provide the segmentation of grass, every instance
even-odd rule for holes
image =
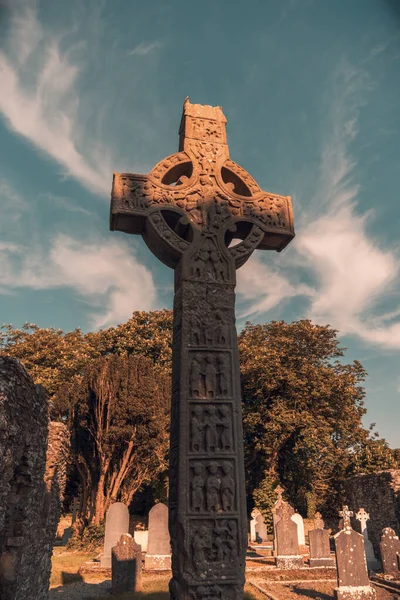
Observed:
[[[52,571],[50,581],[50,588],[56,587],[83,580],[81,576],[78,574],[78,570],[82,563],[91,559],[93,555],[77,552],[67,552],[64,547],[55,547],[54,549],[52,563]]]
[[[61,547],[55,547],[53,557],[52,571],[50,583],[51,588],[58,587],[76,582],[85,582],[94,584],[104,580],[104,575],[79,575],[78,570],[81,565],[94,557],[93,553],[69,552]],[[134,593],[127,593],[117,596],[113,596],[113,600],[169,600],[168,584],[169,580],[169,576],[143,572],[142,578],[143,584],[143,592]],[[266,600],[264,596],[249,584],[246,584],[245,591],[244,600]],[[110,594],[106,595],[100,595],[95,600],[110,600]]]

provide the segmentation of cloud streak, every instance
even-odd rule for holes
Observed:
[[[0,51],[0,110],[10,129],[22,136],[57,162],[63,168],[64,174],[75,178],[91,191],[101,195],[109,194],[110,188],[109,174],[112,170],[109,154],[98,140],[93,140],[87,144],[85,152],[79,147],[82,137],[78,114],[79,105],[77,87],[81,69],[72,59],[73,49],[62,51],[63,33],[57,34],[43,29],[37,18],[34,4],[20,3],[12,4],[8,48]]]
[[[400,306],[386,314],[379,314],[377,304],[389,293],[393,293],[399,280],[400,265],[399,258],[395,251],[384,248],[368,234],[368,225],[373,217],[373,213],[358,214],[357,203],[360,191],[355,175],[357,164],[351,154],[351,148],[358,132],[358,118],[371,84],[366,74],[353,68],[343,61],[339,68],[333,85],[329,92],[330,112],[325,136],[327,141],[321,151],[318,188],[309,206],[301,211],[296,239],[283,257],[279,272],[267,267],[257,259],[240,275],[238,292],[248,304],[247,314],[264,314],[289,298],[302,295],[309,297],[309,308],[305,316],[318,323],[324,324],[328,323],[339,330],[341,335],[357,336],[367,342],[395,349],[400,349],[400,323],[394,319],[399,316]],[[297,280],[299,273],[315,282],[307,286],[290,283]]]
[[[7,243],[0,244],[0,289],[15,290],[22,288],[36,290],[67,288],[74,290],[85,301],[90,302],[94,309],[92,313],[92,325],[96,328],[103,327],[126,321],[131,315],[133,310],[149,310],[154,308],[156,293],[151,273],[146,267],[138,263],[128,243],[118,240],[107,241],[98,239],[86,244],[65,235],[58,235],[52,241],[49,252],[40,246],[28,249],[22,245]]]

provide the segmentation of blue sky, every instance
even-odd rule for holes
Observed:
[[[112,171],[148,172],[157,161],[177,150],[181,108],[186,95],[195,103],[221,105],[228,120],[228,138],[232,158],[252,174],[264,190],[292,196],[297,236],[282,254],[256,252],[238,275],[237,322],[308,318],[337,328],[348,359],[358,358],[368,370],[366,425],[376,421],[378,431],[395,447],[400,446],[400,290],[399,286],[400,168],[400,8],[396,0],[253,0],[188,2],[181,0],[72,0],[68,2],[3,0],[0,10],[0,212],[0,321],[20,326],[27,321],[45,327],[94,329],[126,321],[134,310],[172,307],[173,272],[153,258],[142,240],[107,230]]]

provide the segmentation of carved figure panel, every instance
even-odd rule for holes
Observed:
[[[230,460],[219,461],[215,460],[209,461],[196,461],[192,460],[190,463],[190,488],[191,492],[190,499],[190,508],[193,513],[222,513],[234,511],[236,506],[236,488],[234,463]]]
[[[237,588],[237,586],[231,585],[225,585],[220,582],[218,584],[208,585],[198,585],[190,589],[190,593],[191,597],[195,600],[233,600],[237,598],[240,593]]]
[[[208,576],[214,578],[219,578],[228,576],[234,573],[238,563],[239,548],[238,541],[238,525],[236,519],[200,519],[202,520],[191,520],[189,537],[190,545],[189,554],[192,573],[195,578],[202,579],[202,573],[207,572]]]
[[[231,374],[230,355],[225,353],[206,353],[202,352],[194,353],[190,352],[190,395],[194,398],[200,398],[211,399],[228,397],[231,393]]]
[[[191,404],[190,421],[189,451],[195,453],[221,453],[234,451],[233,421],[231,404],[212,405],[206,404]]]
[[[227,281],[229,276],[227,259],[222,254],[218,247],[216,240],[211,236],[205,236],[201,245],[193,257],[192,261],[191,274],[194,278],[207,281],[218,281],[222,282]]]

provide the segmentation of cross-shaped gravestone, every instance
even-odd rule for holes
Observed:
[[[284,491],[284,490],[279,484],[274,490],[277,495],[277,498],[276,503],[279,504],[282,502],[282,495]]]
[[[360,521],[361,527],[361,531],[364,535],[364,531],[367,531],[367,526],[366,524],[370,517],[369,513],[366,512],[364,508],[360,508],[356,514],[356,516],[355,514],[357,520]]]
[[[279,196],[263,191],[246,171],[230,159],[225,130],[226,120],[220,107],[192,104],[186,99],[181,122],[179,152],[160,161],[148,175],[114,174],[111,208],[111,229],[142,235],[149,248],[161,261],[175,270],[172,397],[170,443],[169,524],[171,540],[173,577],[170,583],[171,597],[181,600],[198,596],[200,588],[206,590],[219,585],[221,600],[243,598],[245,555],[247,544],[247,523],[242,435],[239,361],[234,312],[236,269],[243,265],[256,248],[281,251],[294,236],[291,197]],[[230,245],[234,238],[241,240],[235,245]]]
[[[371,542],[368,537],[367,522],[370,518],[370,514],[366,512],[364,508],[360,508],[355,516],[358,521],[360,521],[361,527],[361,531],[364,537],[364,541],[365,551],[368,569],[375,571],[381,567],[380,562],[376,559],[373,547]]]
[[[344,505],[342,510],[340,511],[339,512],[339,516],[342,517],[343,521],[343,529],[350,527],[351,529],[351,525],[350,518],[354,515],[353,511],[350,511],[347,505]]]

